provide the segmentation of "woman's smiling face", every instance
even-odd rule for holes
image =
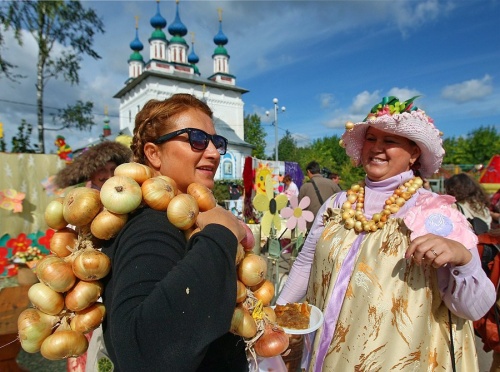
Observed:
[[[370,127],[369,127],[366,132],[361,155],[363,168],[366,172],[369,179],[373,181],[380,181],[409,170],[411,166],[418,158],[421,152],[419,147],[412,141],[404,137],[392,134]]]

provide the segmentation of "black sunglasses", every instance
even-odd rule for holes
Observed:
[[[211,135],[202,130],[193,128],[185,128],[161,136],[154,141],[155,144],[161,144],[170,140],[184,133],[188,133],[189,142],[192,149],[199,150],[201,151],[206,149],[209,144],[210,139],[221,156],[222,155],[226,154],[228,141],[225,137],[215,134]]]

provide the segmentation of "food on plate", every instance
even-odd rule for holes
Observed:
[[[311,307],[306,301],[302,303],[288,303],[285,305],[276,305],[274,310],[276,315],[278,325],[285,328],[292,329],[307,329],[310,323]]]

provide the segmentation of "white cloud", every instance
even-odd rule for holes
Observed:
[[[493,79],[489,75],[485,75],[482,79],[473,79],[465,81],[464,82],[446,86],[442,89],[441,96],[446,99],[459,103],[477,100],[489,95],[493,92]]]
[[[329,108],[333,105],[334,101],[334,95],[330,93],[322,93],[319,95],[319,99],[321,108]]]
[[[397,97],[400,101],[403,101],[411,98],[415,96],[420,96],[423,94],[417,90],[414,89],[394,87],[389,90],[387,95],[389,96],[393,96]]]

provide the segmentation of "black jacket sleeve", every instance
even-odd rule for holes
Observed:
[[[227,335],[236,301],[236,275],[235,260],[237,241],[234,235],[222,225],[212,224],[186,242],[183,232],[171,225],[164,213],[144,208],[131,219],[111,245],[103,250],[112,259],[112,270],[105,284],[104,301],[107,313],[104,325],[105,344],[117,371],[150,371],[155,370],[194,371],[204,365],[204,360],[217,364],[217,356],[206,354],[218,354],[216,344],[224,343],[224,348],[235,349],[220,355],[226,360],[219,362],[228,367],[218,370],[242,370],[230,367],[232,358],[241,362],[244,341],[233,335]]]

